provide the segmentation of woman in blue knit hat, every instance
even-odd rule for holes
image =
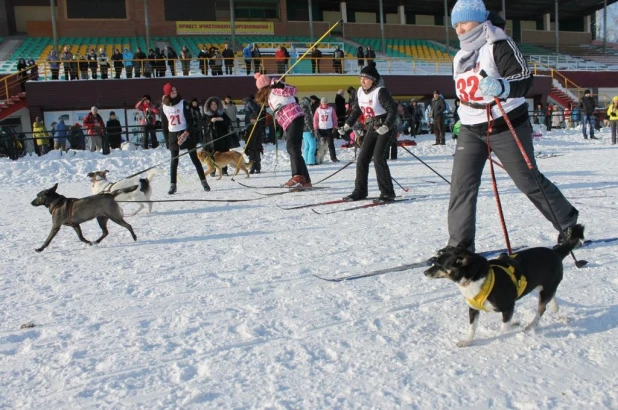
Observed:
[[[488,155],[487,138],[489,133],[490,146],[520,191],[524,193],[543,215],[560,232],[562,228],[570,236],[570,228],[577,223],[578,211],[565,198],[556,186],[540,173],[535,163],[532,139],[532,132],[525,97],[533,84],[533,77],[518,46],[503,30],[505,21],[496,14],[488,12],[482,0],[458,0],[451,12],[451,21],[460,41],[460,50],[454,58],[454,77],[457,95],[461,104],[458,111],[461,124],[453,166],[451,192],[448,216],[449,246],[463,245],[474,252],[475,246],[476,210],[478,192],[482,174]],[[493,97],[498,97],[533,166],[533,170],[547,197],[546,201],[526,163]],[[556,215],[559,225],[554,222],[548,202]],[[536,222],[531,222],[531,226],[537,226]],[[564,241],[559,234],[559,242]]]

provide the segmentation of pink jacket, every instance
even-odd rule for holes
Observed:
[[[286,84],[284,89],[280,89],[276,88],[271,90],[268,101],[270,107],[275,113],[277,121],[285,131],[297,117],[304,117],[304,114],[299,104],[295,101],[294,96],[297,90],[295,87]]]

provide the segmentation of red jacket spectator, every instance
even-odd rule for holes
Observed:
[[[141,121],[141,125],[155,125],[156,121],[156,116],[160,114],[160,111],[152,104],[151,99],[149,95],[144,95],[144,97],[136,104],[135,108],[143,113]]]
[[[98,113],[97,107],[92,107],[90,113],[85,117],[83,121],[83,125],[87,130],[87,135],[95,135],[102,136],[103,132],[104,122],[102,118]]]

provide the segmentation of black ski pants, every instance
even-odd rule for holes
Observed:
[[[372,127],[367,127],[369,128],[363,140],[363,144],[360,150],[357,160],[355,186],[354,193],[363,196],[367,196],[368,192],[368,182],[369,164],[373,158],[378,185],[381,195],[391,197],[395,196],[390,170],[387,161],[391,146],[392,140],[395,136],[396,130],[394,129],[383,135],[379,135]]]

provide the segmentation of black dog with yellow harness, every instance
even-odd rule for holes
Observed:
[[[559,310],[554,296],[563,276],[562,260],[584,239],[584,227],[576,224],[572,229],[570,240],[554,249],[540,247],[524,250],[514,255],[501,255],[498,259],[488,260],[482,256],[460,247],[447,247],[431,260],[432,266],[424,272],[429,278],[448,278],[455,282],[469,304],[469,328],[467,338],[457,343],[460,348],[469,345],[474,338],[481,310],[502,312],[502,332],[508,331],[514,311],[515,302],[535,289],[539,289],[539,299],[538,308],[534,318],[525,330],[534,330],[550,302],[554,311]]]

